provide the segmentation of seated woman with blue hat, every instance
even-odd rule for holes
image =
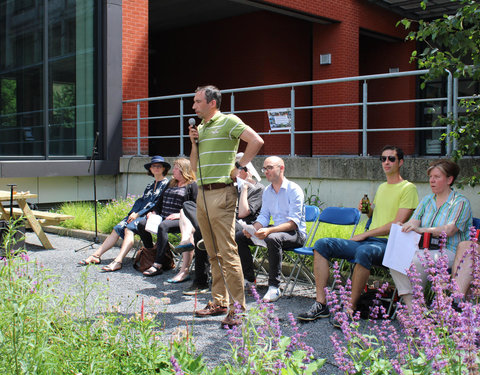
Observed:
[[[148,184],[144,192],[143,196],[136,200],[132,208],[126,217],[114,227],[111,233],[94,253],[79,263],[80,265],[97,264],[101,264],[101,256],[106,252],[113,247],[119,238],[123,238],[123,242],[119,253],[115,259],[109,264],[101,269],[106,272],[113,272],[121,269],[123,260],[133,246],[134,242],[134,235],[138,233],[138,223],[152,210],[167,186],[169,181],[166,176],[172,166],[161,156],[153,156],[150,162],[144,165],[148,175],[154,177],[154,181]]]

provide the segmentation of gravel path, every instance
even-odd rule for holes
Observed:
[[[190,285],[190,281],[179,284],[170,284],[165,281],[174,275],[174,271],[169,271],[161,275],[151,278],[143,276],[133,268],[130,256],[126,258],[123,269],[113,273],[103,273],[97,265],[87,268],[77,266],[78,262],[93,251],[87,240],[48,233],[55,250],[43,250],[37,238],[32,232],[28,232],[26,238],[26,247],[31,258],[36,259],[60,279],[56,290],[58,294],[67,293],[71,294],[81,290],[81,272],[86,271],[88,283],[97,282],[108,287],[109,302],[102,305],[107,309],[107,305],[117,305],[120,313],[129,314],[139,312],[142,299],[145,303],[145,310],[154,308],[150,303],[151,297],[164,298],[155,311],[163,311],[156,316],[164,322],[167,337],[179,327],[193,326],[193,336],[197,350],[202,354],[208,365],[213,367],[229,358],[228,351],[229,347],[226,331],[220,328],[220,321],[224,317],[194,318],[195,297],[182,295],[182,290]],[[301,332],[308,331],[306,343],[314,348],[316,357],[326,358],[327,362],[319,373],[323,374],[341,374],[333,359],[333,348],[329,338],[333,332],[340,332],[333,328],[327,319],[320,319],[315,322],[299,325]],[[291,311],[295,315],[309,308],[313,301],[313,290],[301,290],[297,287],[293,297],[284,297],[275,303],[275,310],[280,320],[284,334],[292,334],[287,314]],[[115,247],[104,255],[101,264],[108,264],[120,250]],[[197,303],[197,307],[203,307],[209,301],[209,295],[199,295]],[[267,288],[266,279],[259,279],[258,284],[259,295],[263,295]],[[253,297],[247,295],[247,307],[255,304]],[[98,296],[101,292],[91,295],[92,300]],[[86,246],[84,250],[74,251]]]

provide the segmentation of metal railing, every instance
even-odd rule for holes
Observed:
[[[428,70],[411,71],[390,73],[340,78],[309,81],[248,87],[233,89],[222,90],[222,96],[230,95],[230,111],[224,113],[233,113],[237,114],[246,113],[266,112],[272,108],[244,110],[235,110],[235,94],[247,92],[290,88],[291,128],[287,131],[257,132],[261,135],[279,135],[290,134],[290,155],[295,157],[295,136],[302,134],[353,133],[362,133],[362,155],[367,157],[368,134],[375,132],[408,131],[443,130],[447,132],[446,147],[447,157],[451,154],[453,146],[449,135],[452,126],[437,126],[382,128],[368,129],[368,107],[373,106],[428,102],[442,102],[446,104],[446,114],[456,119],[458,116],[457,101],[463,98],[458,98],[458,80],[453,78],[451,73],[447,71],[447,97],[421,98],[379,101],[368,101],[368,82],[373,80],[402,77],[417,76],[428,73]],[[122,103],[136,103],[136,117],[122,119],[126,122],[135,121],[137,125],[137,135],[133,137],[123,137],[123,139],[137,139],[137,156],[140,154],[141,139],[157,139],[180,138],[180,145],[179,154],[184,156],[184,139],[189,137],[184,132],[184,125],[187,118],[196,115],[192,113],[185,113],[185,99],[194,97],[194,93],[182,94],[127,100]],[[361,107],[362,113],[362,127],[358,129],[313,130],[303,131],[295,130],[295,113],[300,110],[348,107],[354,106]],[[295,89],[300,87],[351,82],[362,82],[362,101],[354,103],[341,103],[322,105],[297,106],[295,99]],[[178,134],[157,136],[142,136],[140,124],[144,120],[159,120],[177,118],[179,122],[179,129]],[[156,101],[165,101],[168,100],[178,100],[179,114],[141,117],[141,104]]]

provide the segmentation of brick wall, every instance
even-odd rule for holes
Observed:
[[[226,19],[164,32],[160,35],[150,36],[150,62],[147,54],[146,21],[142,24],[137,13],[140,7],[148,18],[148,4],[143,1],[124,1],[124,99],[192,92],[197,85],[214,84],[223,89],[310,80],[358,76],[372,68],[371,74],[385,72],[394,64],[403,71],[416,68],[408,64],[412,46],[402,41],[406,32],[395,26],[398,16],[368,2],[359,0],[303,0],[271,0],[270,3],[331,20],[331,24],[314,23],[266,11],[260,11]],[[361,108],[353,106],[347,108],[304,110],[296,112],[296,130],[361,129]],[[295,140],[296,155],[318,155],[359,154],[361,150],[361,134],[352,132],[341,135],[298,135]],[[358,103],[361,99],[361,83],[354,82],[297,89],[295,95],[297,106],[345,103]],[[235,110],[289,107],[290,103],[290,88],[279,90],[240,94],[235,95]],[[374,110],[369,114],[372,126],[403,124],[410,126],[414,123],[414,104],[394,111]],[[266,134],[262,155],[290,154],[290,136]],[[179,134],[179,123],[175,120],[155,120],[142,124],[142,132],[153,135]],[[389,81],[375,88],[378,94],[396,92],[402,95],[413,95],[415,91],[415,78],[408,81]],[[148,144],[149,153],[175,156],[179,154],[179,140],[173,138],[166,140],[153,140]],[[239,116],[258,132],[268,132],[269,124],[265,113],[243,114]],[[164,103],[142,108],[142,115],[178,114],[179,102]],[[397,42],[360,41],[361,30],[396,38]],[[383,144],[392,133],[385,135],[374,133],[369,136],[369,153],[376,153],[379,144]],[[414,138],[411,133],[402,133],[398,138],[406,150],[413,150]],[[332,54],[332,65],[319,65],[319,56],[326,53]],[[135,124],[124,123],[124,134],[136,134]],[[124,106],[124,117],[135,115],[135,107]],[[124,142],[124,154],[136,149],[135,144]],[[224,95],[223,111],[230,110],[230,97]],[[191,101],[189,97],[184,103],[185,113],[191,113]],[[149,69],[137,69],[136,63],[149,64]],[[189,139],[185,143],[185,154],[189,153]],[[205,49],[206,43],[211,43],[211,48]],[[146,143],[142,143],[142,151],[147,147]],[[150,86],[146,93],[147,80]],[[188,126],[184,123],[184,133]]]
[[[123,100],[142,98],[148,97],[148,82],[149,78],[148,65],[148,0],[123,0],[122,9],[123,27],[122,50],[123,68],[122,66],[123,96]],[[123,137],[137,136],[137,123],[134,121],[123,121]],[[137,154],[137,144],[136,140],[124,140],[122,144],[123,148],[123,154]],[[123,104],[123,119],[137,117],[137,109],[136,104]],[[148,136],[148,122],[145,120],[141,122],[141,136]],[[141,154],[148,154],[148,142],[144,139],[141,143]],[[148,117],[148,106],[145,104],[141,104],[141,117]]]

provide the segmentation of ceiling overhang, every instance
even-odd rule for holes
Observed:
[[[457,2],[453,2],[452,0],[428,0],[425,11],[420,5],[420,0],[368,0],[371,2],[379,6],[383,7],[404,17],[416,20],[422,19],[427,20],[441,17],[445,14],[453,14],[462,5]]]

